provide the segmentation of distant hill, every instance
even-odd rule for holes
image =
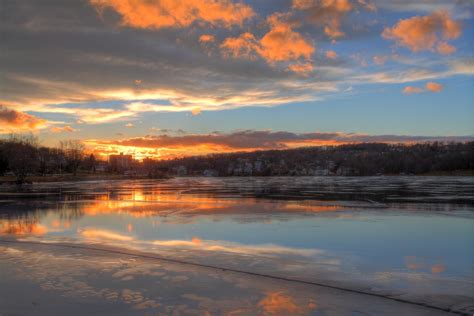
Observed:
[[[240,153],[218,154],[185,158],[156,162],[156,167],[163,171],[177,175],[234,176],[305,176],[309,175],[320,176],[340,175],[352,176],[388,175],[411,174],[474,174],[474,142],[462,143],[434,143],[412,144],[414,145],[396,144],[370,143],[337,146],[311,147],[294,149],[261,151]]]

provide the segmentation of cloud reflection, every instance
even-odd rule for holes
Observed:
[[[415,270],[431,272],[433,274],[438,274],[443,273],[446,269],[446,265],[436,260],[434,260],[426,258],[422,258],[414,256],[406,256],[404,259],[405,263],[405,267],[410,270]]]
[[[78,231],[81,235],[88,239],[102,240],[104,239],[108,240],[127,241],[132,241],[133,237],[123,235],[109,231],[99,229],[87,228],[86,229],[82,229]]]

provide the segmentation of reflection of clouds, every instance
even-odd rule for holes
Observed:
[[[405,263],[405,267],[410,270],[415,270],[428,271],[434,274],[438,274],[444,272],[446,268],[445,264],[438,262],[435,260],[413,256],[406,256],[404,259]]]
[[[124,276],[136,273],[137,275],[152,268],[156,269],[160,265],[135,266],[133,260],[117,260],[113,258],[104,261],[104,257],[89,257],[78,254],[70,256],[61,254],[45,253],[37,251],[23,251],[8,247],[0,247],[0,262],[5,261],[15,263],[15,265],[6,266],[16,272],[11,276],[30,282],[37,283],[42,290],[60,292],[62,296],[77,299],[101,299],[105,305],[107,301],[120,302],[131,305],[134,309],[145,309],[159,307],[159,302],[149,298],[140,290],[101,287],[97,287],[97,281],[100,285],[100,275],[118,270],[123,272]],[[165,271],[160,274],[156,273],[144,274],[153,276],[164,275]],[[117,273],[112,277],[118,277]]]
[[[309,257],[324,253],[322,250],[314,249],[302,249],[280,246],[271,244],[251,245],[244,245],[239,243],[223,241],[206,241],[194,237],[191,241],[181,240],[156,240],[152,242],[153,245],[173,247],[196,248],[200,250],[207,251],[226,252],[231,253],[251,255],[257,255],[261,254],[268,255],[295,255]]]
[[[90,228],[86,228],[86,229],[77,230],[81,235],[89,239],[99,239],[97,240],[107,239],[121,241],[132,241],[134,237],[123,235],[109,231],[97,229]]]
[[[444,272],[446,268],[444,264],[436,264],[432,266],[431,267],[431,272],[434,273],[440,273]]]
[[[282,292],[270,292],[257,304],[262,310],[265,315],[299,315],[308,313],[303,307],[296,305],[294,298]],[[314,303],[311,302],[311,307],[316,307]]]
[[[160,271],[153,271],[160,267],[160,265],[156,263],[152,263],[154,264],[143,264],[139,266],[127,268],[124,268],[116,272],[112,275],[112,277],[124,280],[124,278],[131,279],[137,276],[164,276],[165,274],[164,272]]]
[[[195,236],[190,240],[161,240],[145,241],[139,240],[134,237],[121,234],[116,232],[94,228],[84,228],[78,230],[78,233],[87,240],[110,242],[116,241],[120,242],[127,241],[129,246],[138,248],[144,250],[151,250],[149,246],[151,245],[163,247],[177,248],[181,248],[202,251],[219,252],[249,255],[284,255],[310,257],[318,255],[324,254],[324,250],[314,249],[309,249],[294,248],[271,244],[246,245],[235,242],[220,240],[203,240]]]
[[[62,228],[67,229],[69,229],[71,226],[71,222],[70,220],[54,219],[51,223],[51,227],[57,230]]]
[[[66,184],[61,194],[65,200],[59,204],[34,204],[30,203],[20,206],[24,210],[22,220],[27,225],[11,224],[8,230],[0,225],[1,232],[20,235],[35,234],[48,234],[59,231],[74,235],[77,230],[70,230],[74,223],[92,217],[106,215],[116,219],[110,222],[121,226],[120,231],[131,233],[137,231],[133,228],[136,221],[140,220],[146,225],[154,226],[160,221],[167,224],[182,224],[195,223],[199,216],[210,217],[216,221],[227,219],[240,223],[247,223],[251,222],[268,223],[290,220],[299,216],[310,216],[314,214],[329,214],[326,216],[345,217],[350,216],[345,212],[336,212],[347,210],[348,206],[343,203],[335,202],[309,201],[268,201],[252,198],[234,197],[240,189],[232,187],[227,195],[235,198],[223,198],[217,194],[221,188],[227,191],[225,182],[220,180],[186,180],[172,180],[159,182],[143,181],[132,182],[128,181],[119,182],[109,185],[100,183],[83,186],[75,184]],[[48,183],[37,189],[54,192],[56,188]],[[202,194],[194,195],[192,190],[196,190]],[[105,240],[110,240],[112,236],[103,236]],[[13,223],[15,219],[2,220]],[[243,192],[249,190],[243,185]],[[122,215],[133,217],[133,219],[126,218]],[[94,238],[99,239],[99,235],[95,234]],[[36,222],[36,226],[29,222]],[[258,186],[254,190],[260,190]]]
[[[202,212],[203,214],[210,213],[217,213],[220,211],[225,212],[230,206],[239,204],[238,200],[221,200],[214,198],[198,198],[190,196],[177,196],[173,194],[161,196],[156,200],[149,200],[142,198],[136,199],[136,196],[130,196],[131,200],[108,200],[109,196],[105,196],[97,201],[84,203],[82,207],[83,212],[89,216],[94,216],[106,214],[126,214],[133,217],[167,216],[176,213],[186,213]]]
[[[67,302],[80,301],[85,314],[91,306],[94,308],[100,305],[102,310],[106,311],[118,302],[125,313],[131,313],[135,310],[160,315],[257,315],[315,315],[319,313],[326,315],[351,315],[355,313],[380,315],[442,315],[434,310],[425,309],[419,306],[404,305],[394,301],[315,286],[252,276],[234,272],[153,260],[82,249],[72,249],[38,245],[13,244],[8,247],[0,246],[0,268],[7,280],[8,284],[17,279],[21,289],[37,284],[43,291],[57,293]],[[55,304],[58,295],[48,297],[37,291],[34,295],[45,304]]]

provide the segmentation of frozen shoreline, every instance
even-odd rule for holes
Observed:
[[[237,312],[243,306],[242,315],[265,314],[265,309],[270,309],[280,315],[291,313],[306,315],[316,315],[320,312],[352,315],[356,312],[372,315],[440,315],[457,314],[468,314],[470,300],[444,306],[441,301],[411,301],[395,293],[389,295],[373,292],[368,295],[357,289],[340,289],[294,280],[239,272],[232,270],[160,259],[150,254],[96,245],[77,248],[78,244],[72,245],[33,244],[4,241],[0,242],[0,262],[2,279],[10,288],[0,287],[0,310],[8,312],[34,312],[41,315],[53,310],[67,309],[69,314],[75,315],[72,305],[82,305],[80,313],[94,314],[98,304],[103,306],[99,309],[104,313],[144,314],[148,312],[168,311],[180,308],[184,314],[193,312],[219,314]],[[15,296],[16,289],[31,287],[36,301],[25,305],[26,298],[21,295]],[[216,286],[216,280],[225,283],[226,290]],[[23,271],[20,275],[10,274],[11,270]],[[167,290],[163,291],[152,285],[157,283]],[[61,300],[53,299],[58,295],[62,296]],[[221,290],[226,292],[223,299]]]

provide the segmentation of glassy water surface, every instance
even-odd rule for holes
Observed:
[[[3,187],[0,196],[0,238],[34,242],[90,245],[157,254],[161,256],[226,268],[269,274],[380,292],[398,292],[415,296],[425,295],[472,296],[474,277],[474,198],[474,180],[470,178],[391,177],[356,178],[182,178],[167,180],[153,180],[48,184],[37,185],[20,191]]]

